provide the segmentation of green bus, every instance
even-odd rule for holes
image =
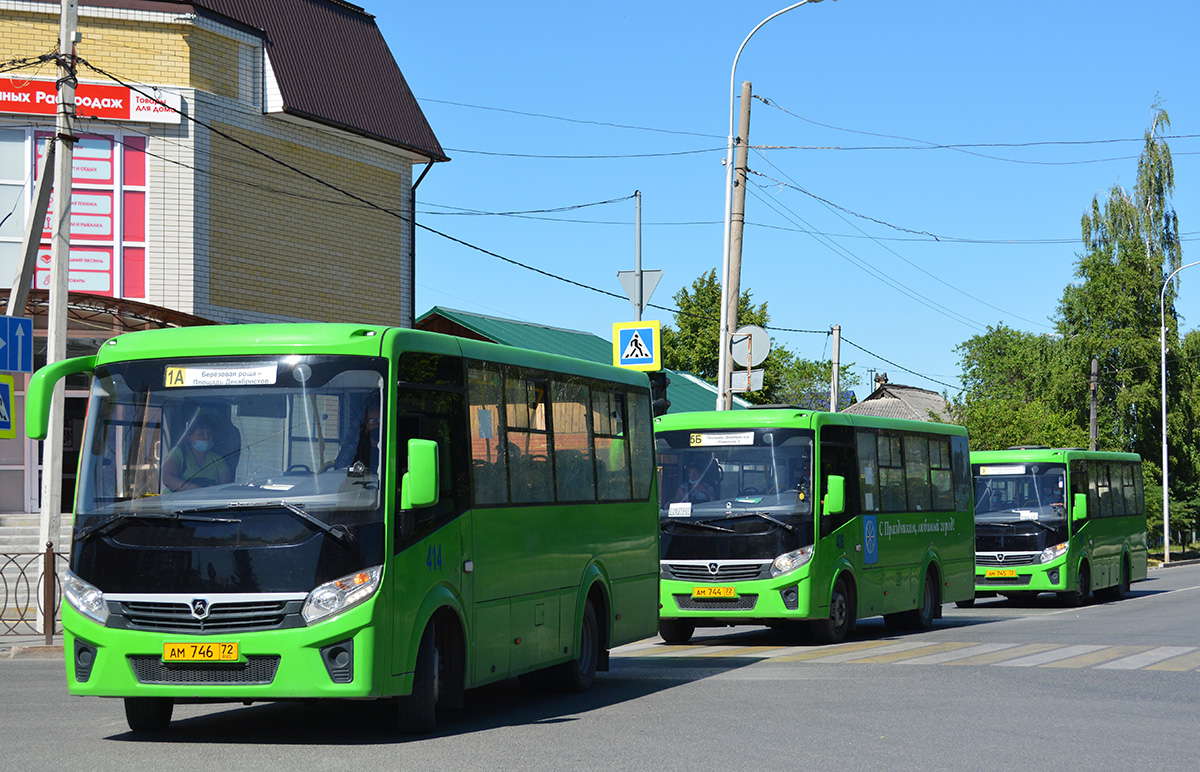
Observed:
[[[669,643],[687,643],[697,626],[784,625],[793,620],[807,620],[818,642],[841,642],[861,618],[882,615],[890,629],[927,629],[940,614],[941,604],[972,597],[974,525],[971,517],[968,437],[963,427],[924,422],[773,407],[765,409],[678,414],[655,418],[662,533],[659,634]]]
[[[976,591],[978,596],[1000,594],[1012,599],[1030,599],[1043,592],[1053,592],[1067,605],[1078,606],[1095,594],[1103,598],[1120,599],[1127,594],[1131,582],[1146,578],[1148,553],[1141,459],[1135,454],[1033,446],[971,453],[975,492],[976,552]]]
[[[28,434],[44,438],[53,384],[70,373],[91,375],[91,391],[77,483],[74,528],[63,611],[67,679],[71,694],[122,698],[132,731],[165,730],[176,702],[250,702],[305,698],[395,698],[396,724],[406,733],[432,732],[439,710],[461,706],[464,689],[515,676],[540,687],[582,691],[607,664],[610,647],[655,634],[659,550],[650,396],[645,374],[573,359],[414,330],[342,324],[279,324],[187,328],[129,333],[105,342],[96,355],[54,363],[33,375],[28,404]]]

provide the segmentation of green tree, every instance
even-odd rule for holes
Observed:
[[[719,364],[719,352],[721,287],[714,269],[694,279],[690,287],[681,288],[673,297],[678,309],[674,326],[662,327],[663,363],[669,369],[689,372],[711,383],[715,383]],[[799,400],[810,400],[824,382],[824,405],[828,405],[830,362],[814,362],[798,357],[772,339],[771,353],[761,367],[765,373],[763,390],[741,394],[747,401],[756,404],[790,403],[808,404]],[[748,289],[739,298],[737,324],[769,327],[770,315],[765,302],[756,306]],[[850,373],[847,366],[842,366],[842,387],[848,387],[858,383],[857,376]],[[823,381],[817,381],[823,366]]]

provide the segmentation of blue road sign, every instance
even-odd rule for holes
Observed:
[[[28,373],[32,372],[33,352],[33,330],[31,318],[0,316],[0,372]]]
[[[15,421],[13,411],[13,401],[12,397],[14,385],[13,376],[0,376],[0,439],[15,439]]]
[[[661,369],[661,344],[660,321],[643,321],[638,322],[614,323],[613,328],[613,364],[635,370],[654,371]]]

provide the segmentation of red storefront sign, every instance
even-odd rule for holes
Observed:
[[[180,123],[180,95],[147,87],[139,90],[153,95],[154,99],[127,87],[118,85],[79,83],[76,88],[75,103],[78,117],[158,123]],[[15,79],[0,77],[0,113],[55,116],[57,108],[56,81]]]

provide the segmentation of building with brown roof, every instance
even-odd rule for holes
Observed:
[[[949,420],[949,408],[945,399],[938,393],[921,388],[889,383],[886,372],[875,378],[876,389],[861,401],[847,407],[841,411],[845,413],[928,421],[945,422]]]

